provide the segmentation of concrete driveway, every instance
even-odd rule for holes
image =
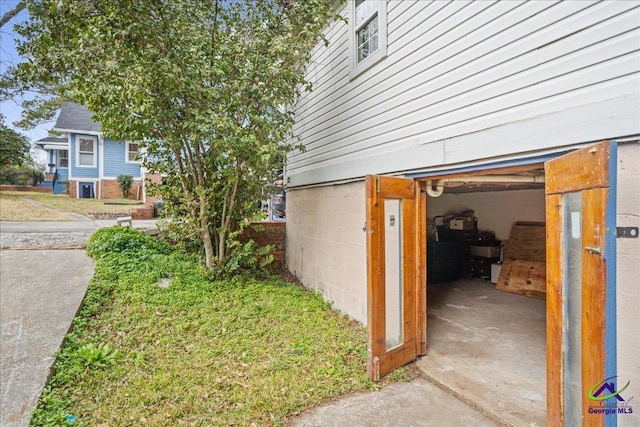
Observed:
[[[0,426],[7,427],[28,426],[30,415],[48,378],[55,356],[86,292],[87,285],[93,274],[93,263],[83,249],[68,249],[84,247],[90,235],[99,228],[115,225],[116,221],[100,221],[79,217],[76,221],[53,222],[0,222],[0,359]],[[155,221],[134,221],[134,228],[155,228]]]
[[[83,250],[1,250],[0,255],[0,312],[1,316],[0,367],[0,405],[1,409],[0,425],[7,427],[28,426],[31,412],[36,405],[41,391],[46,383],[55,354],[59,348],[82,301],[89,281],[93,274],[93,263]]]

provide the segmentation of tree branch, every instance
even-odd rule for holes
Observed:
[[[18,2],[14,9],[10,10],[4,14],[0,20],[0,28],[1,28],[26,7],[25,3],[23,1],[19,1],[21,2]]]

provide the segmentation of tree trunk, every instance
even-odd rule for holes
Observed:
[[[218,264],[219,266],[223,266],[226,262],[226,229],[223,228],[223,229],[218,232],[218,240],[219,238],[218,247]]]
[[[199,201],[200,207],[200,228],[201,226],[200,234],[203,242],[205,254],[205,265],[207,270],[213,269],[215,256],[214,247],[212,243],[212,239],[209,227],[209,219],[207,211],[207,204],[205,199],[201,196]]]

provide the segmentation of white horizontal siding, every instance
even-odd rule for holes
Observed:
[[[524,152],[640,132],[638,116],[640,56],[640,10],[637,2],[461,2],[391,1],[388,6],[388,57],[350,82],[348,25],[335,23],[329,31],[331,43],[329,48],[318,48],[309,70],[315,89],[299,102],[295,131],[306,148],[305,152],[294,152],[289,156],[288,175],[292,186],[355,178],[368,173],[389,173]],[[576,112],[591,119],[577,127]],[[541,134],[553,139],[542,141],[532,136]],[[600,116],[605,105],[615,109]],[[513,127],[523,130],[513,139]]]

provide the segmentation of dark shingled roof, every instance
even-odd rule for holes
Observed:
[[[55,130],[70,131],[101,132],[101,127],[100,123],[94,122],[92,119],[93,114],[84,106],[76,103],[67,102],[62,105],[58,118],[54,127]]]

